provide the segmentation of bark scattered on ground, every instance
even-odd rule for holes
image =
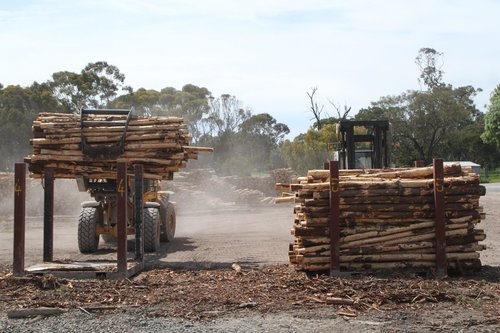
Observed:
[[[478,309],[494,318],[500,318],[500,272],[498,267],[485,267],[483,271],[473,276],[449,278],[421,277],[409,274],[399,276],[382,274],[368,276],[332,277],[323,275],[311,276],[284,265],[253,269],[219,270],[185,271],[159,267],[142,272],[132,279],[118,280],[78,280],[58,278],[51,275],[15,277],[6,269],[0,274],[0,308],[7,309],[50,307],[88,311],[114,310],[132,307],[154,307],[153,316],[171,316],[189,319],[202,319],[251,310],[257,313],[275,313],[283,311],[298,311],[334,307],[340,315],[354,317],[367,312],[419,311],[443,304],[463,308]]]

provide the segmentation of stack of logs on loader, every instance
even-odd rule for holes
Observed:
[[[435,216],[433,178],[433,167],[418,168],[371,170],[340,170],[340,243],[340,270],[351,271],[409,268],[432,268],[436,266]],[[330,269],[329,206],[330,187],[328,170],[310,170],[306,177],[299,177],[293,180],[291,184],[277,184],[275,189],[283,191],[281,198],[277,198],[276,202],[294,202],[295,221],[291,233],[296,237],[289,249],[289,261],[299,269],[309,271],[322,271]],[[448,268],[473,270],[480,269],[479,251],[486,249],[479,242],[485,239],[484,231],[476,227],[485,216],[479,203],[479,197],[485,195],[485,188],[479,184],[479,176],[468,172],[457,164],[444,167],[445,219],[446,255]]]
[[[129,173],[132,174],[132,165],[136,163],[144,165],[144,178],[149,179],[164,180],[173,178],[173,174],[186,166],[186,162],[190,159],[197,159],[198,153],[206,151],[211,152],[213,148],[188,146],[191,140],[187,127],[182,118],[176,117],[133,117],[128,124],[124,141],[124,152],[117,158],[103,158],[97,159],[86,156],[82,151],[82,133],[89,145],[104,145],[120,141],[123,131],[123,127],[98,126],[81,129],[80,116],[75,114],[41,113],[33,123],[33,138],[31,142],[33,149],[33,154],[25,158],[25,162],[29,164],[29,169],[32,177],[41,178],[46,168],[54,168],[55,178],[73,178],[77,175],[97,179],[116,178],[116,162],[127,162],[129,166]],[[94,115],[86,117],[88,121],[95,121],[118,122],[126,120],[126,116]]]

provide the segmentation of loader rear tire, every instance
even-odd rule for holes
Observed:
[[[166,205],[162,202],[161,205],[161,217],[162,223],[160,240],[163,242],[172,242],[174,239],[176,227],[176,215],[173,203],[167,202]]]
[[[97,251],[99,242],[99,236],[96,232],[96,228],[100,217],[100,210],[96,207],[83,207],[79,216],[78,229],[78,243],[79,249],[81,253],[91,253]]]
[[[145,252],[154,252],[160,249],[160,216],[158,208],[144,208],[144,248]]]

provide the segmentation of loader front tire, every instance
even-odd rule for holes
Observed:
[[[83,207],[79,216],[78,229],[78,243],[79,249],[81,253],[91,253],[97,251],[98,247],[99,239],[99,235],[97,235],[96,230],[100,215],[100,210],[96,207]]]
[[[176,215],[175,211],[174,206],[171,202],[167,202],[166,205],[162,201],[161,206],[161,219],[162,223],[160,240],[163,242],[172,242],[174,239],[176,227]]]
[[[158,208],[144,208],[144,248],[145,252],[155,252],[160,249],[160,216]]]

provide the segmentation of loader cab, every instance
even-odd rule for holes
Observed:
[[[341,169],[378,169],[390,167],[390,136],[389,132],[390,126],[388,120],[372,121],[364,121],[342,120],[337,126],[337,137],[338,141],[334,144],[334,156],[339,162]]]

